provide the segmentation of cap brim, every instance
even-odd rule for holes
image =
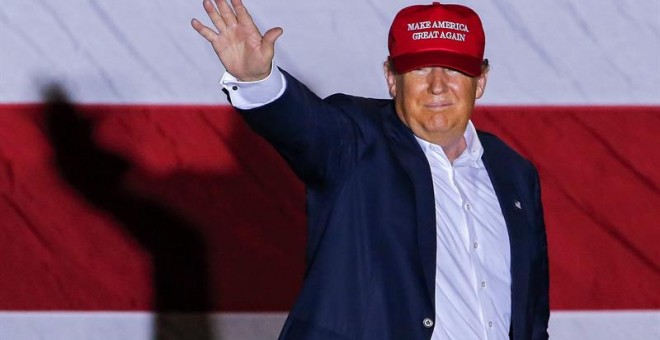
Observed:
[[[406,73],[419,68],[437,66],[445,67],[457,70],[470,76],[475,77],[480,76],[482,72],[481,68],[483,60],[471,56],[461,55],[445,51],[428,51],[411,54],[400,55],[395,57],[390,57],[395,71],[400,74]]]

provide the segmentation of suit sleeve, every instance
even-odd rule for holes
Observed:
[[[337,95],[323,100],[310,91],[307,87],[286,72],[282,71],[286,79],[286,90],[277,100],[263,106],[248,110],[238,110],[251,128],[273,145],[289,164],[295,173],[309,186],[316,186],[339,180],[347,174],[356,162],[360,147],[361,133],[355,118],[355,112],[351,112],[349,102],[344,95]]]

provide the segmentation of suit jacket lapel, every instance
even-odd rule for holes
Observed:
[[[412,182],[415,194],[415,205],[417,220],[417,236],[420,256],[429,297],[433,304],[435,297],[436,253],[436,228],[434,195],[430,168],[427,160],[421,148],[410,130],[397,117],[392,106],[388,106],[384,121],[389,146]]]
[[[480,133],[480,140],[484,148],[483,160],[498,199],[506,224],[509,236],[511,256],[511,277],[512,281],[511,292],[512,296],[511,319],[513,334],[524,334],[526,317],[525,317],[528,291],[529,269],[529,252],[528,247],[530,242],[526,228],[527,223],[524,211],[527,202],[521,202],[517,182],[508,163],[502,161],[498,154],[497,146],[489,143],[489,138],[483,137]]]

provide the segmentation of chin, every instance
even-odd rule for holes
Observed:
[[[439,132],[447,131],[451,129],[450,123],[443,114],[434,114],[425,125],[428,131]]]

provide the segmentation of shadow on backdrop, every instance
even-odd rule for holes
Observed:
[[[113,215],[119,223],[151,256],[153,272],[153,309],[156,314],[153,326],[153,340],[182,339],[209,340],[215,339],[209,312],[213,309],[214,297],[210,291],[209,266],[204,238],[197,227],[188,220],[162,204],[137,194],[122,185],[122,179],[130,168],[129,162],[115,154],[99,148],[93,140],[93,122],[79,113],[69,101],[65,92],[58,86],[51,86],[44,92],[46,125],[47,133],[54,149],[56,165],[61,176],[81,195],[91,204]]]

